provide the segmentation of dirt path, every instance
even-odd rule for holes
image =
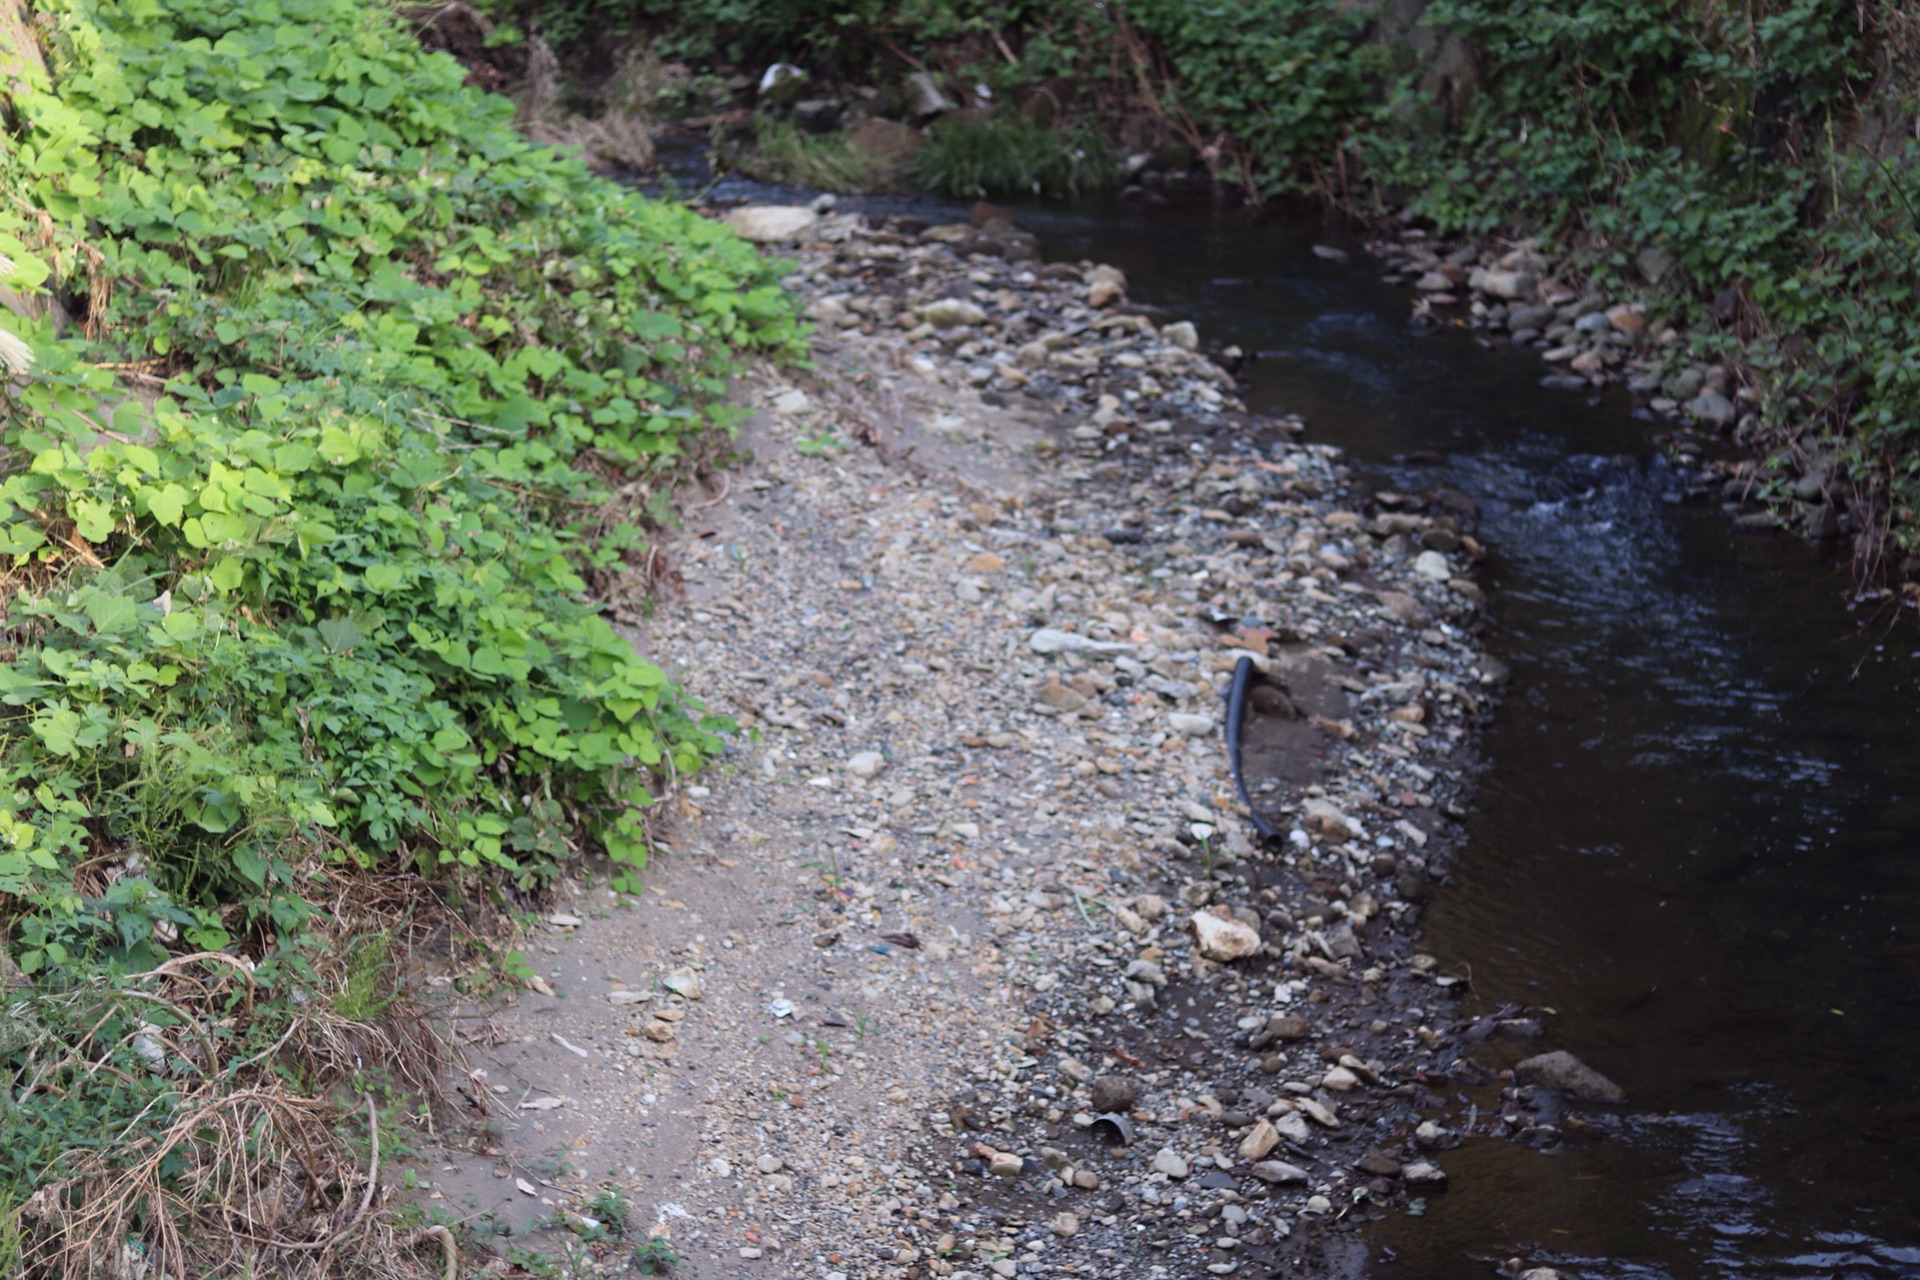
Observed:
[[[1084,276],[967,259],[845,224],[809,255],[803,281],[825,326],[815,375],[760,377],[742,444],[752,455],[716,496],[692,502],[671,554],[686,591],[638,629],[643,648],[743,728],[723,766],[673,796],[665,849],[636,900],[588,887],[529,944],[538,986],[494,1012],[472,1055],[482,1140],[420,1163],[431,1206],[495,1229],[498,1258],[567,1275],[621,1271],[634,1246],[580,1240],[597,1193],[618,1191],[636,1226],[668,1233],[686,1277],[1288,1274],[1348,1250],[1344,1234],[1295,1229],[1440,1185],[1409,1137],[1425,1005],[1444,999],[1401,941],[1429,876],[1423,849],[1443,832],[1479,683],[1464,626],[1473,608],[1458,537],[1409,498],[1369,515],[1339,510],[1331,455],[1229,430],[1219,377],[1179,341],[1086,305]],[[1260,725],[1266,808],[1290,834],[1284,848],[1257,856],[1231,789],[1217,726],[1226,674],[1249,647],[1270,674]],[[1116,411],[1106,371],[1175,400],[1176,420]],[[1236,963],[1202,953],[1188,920],[1195,910],[1258,953]],[[833,289],[879,263],[867,291],[911,319],[848,310]],[[977,302],[961,333],[911,323],[929,298]]]

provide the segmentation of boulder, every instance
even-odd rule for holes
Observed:
[[[1555,1051],[1523,1060],[1514,1067],[1515,1078],[1522,1084],[1552,1089],[1569,1099],[1578,1101],[1617,1104],[1626,1102],[1626,1094],[1620,1087],[1566,1051]]]

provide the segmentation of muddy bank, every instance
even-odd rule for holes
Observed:
[[[436,1202],[508,1229],[498,1247],[560,1250],[597,1193],[614,1189],[687,1258],[687,1273],[902,1276],[1218,1274],[1332,1265],[1357,1220],[1418,1207],[1445,1187],[1449,1134],[1421,1112],[1457,1072],[1451,1003],[1465,983],[1413,949],[1421,906],[1443,875],[1471,771],[1471,732],[1503,674],[1478,652],[1471,505],[1454,492],[1358,492],[1334,450],[1293,442],[1299,423],[1253,418],[1191,325],[1130,304],[1117,271],[1032,261],[1032,240],[995,219],[941,229],[809,210],[735,215],[798,260],[792,280],[820,325],[815,370],[750,387],[749,462],[683,506],[687,531],[669,551],[688,596],[642,623],[648,646],[744,728],[730,768],[672,796],[671,849],[637,902],[587,888],[529,948],[539,982],[476,1032],[475,1130],[422,1173]],[[1227,773],[1221,695],[1242,656],[1260,668],[1250,733],[1253,799],[1282,837],[1258,848]],[[573,1239],[577,1267],[614,1267],[626,1245]]]

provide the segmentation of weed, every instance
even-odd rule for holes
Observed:
[[[884,191],[896,186],[902,174],[901,158],[863,149],[845,134],[811,135],[787,120],[761,114],[756,117],[752,148],[735,158],[733,165],[743,173],[761,180],[834,191]]]
[[[631,1257],[632,1266],[642,1275],[662,1276],[670,1274],[680,1261],[679,1255],[665,1236],[651,1236],[635,1249]]]
[[[1117,170],[1111,148],[1097,132],[1086,128],[1064,134],[1018,113],[969,112],[940,122],[931,129],[926,142],[909,163],[909,171],[921,184],[954,196],[977,197],[1005,194],[1068,195],[1096,188],[1108,182]]]

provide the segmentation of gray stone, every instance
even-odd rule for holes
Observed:
[[[1448,1177],[1440,1167],[1428,1161],[1417,1161],[1403,1167],[1401,1175],[1405,1185],[1410,1189],[1430,1190],[1443,1188],[1447,1185]]]
[[[923,71],[917,71],[907,76],[903,84],[905,113],[918,122],[956,109],[954,104],[941,90],[931,74]]]
[[[1572,1100],[1618,1104],[1626,1101],[1626,1094],[1620,1087],[1566,1051],[1554,1051],[1523,1060],[1514,1067],[1515,1078],[1523,1084],[1549,1088]]]
[[[1170,1148],[1161,1148],[1152,1159],[1151,1166],[1154,1171],[1175,1179],[1184,1179],[1189,1175],[1190,1167],[1188,1161],[1177,1154]]]
[[[1284,1161],[1263,1161],[1253,1166],[1251,1173],[1257,1178],[1267,1183],[1285,1185],[1306,1184],[1310,1179],[1309,1172]]]
[[[1507,323],[1510,329],[1516,331],[1526,330],[1541,331],[1556,319],[1556,308],[1543,305],[1530,305],[1513,308],[1508,314]]]
[[[1498,270],[1488,272],[1482,284],[1483,291],[1493,296],[1513,300],[1523,299],[1532,296],[1538,287],[1538,278],[1532,272]]]
[[[1133,646],[1122,643],[1101,642],[1078,634],[1050,628],[1040,628],[1029,638],[1029,646],[1035,653],[1048,654],[1067,652],[1080,652],[1100,654],[1119,654],[1132,652]]]
[[[1733,402],[1723,395],[1710,391],[1700,394],[1688,403],[1687,408],[1690,415],[1702,422],[1716,426],[1728,426],[1736,420],[1737,412]]]
[[[1091,1106],[1094,1111],[1123,1113],[1131,1111],[1138,1096],[1139,1083],[1129,1076],[1117,1074],[1107,1074],[1095,1078],[1091,1086]]]
[[[849,758],[846,767],[848,772],[857,778],[872,779],[885,769],[886,761],[882,753],[875,751],[862,751]]]

